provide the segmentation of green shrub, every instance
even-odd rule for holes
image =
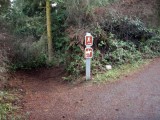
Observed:
[[[84,62],[84,58],[83,53],[80,48],[76,45],[72,46],[70,46],[68,50],[68,54],[67,54],[68,56],[66,58],[66,66],[67,64],[66,69],[69,73],[74,75],[77,76],[84,72],[85,71],[84,67],[85,68]]]
[[[12,65],[11,68],[14,69],[28,69],[44,66],[46,65],[46,61],[47,57],[46,52],[46,42],[47,40],[45,36],[42,36],[40,40],[38,41],[31,40],[33,39],[33,37],[29,37],[25,40],[16,40],[14,44],[14,49],[13,53],[14,53],[13,57],[11,61],[12,61]]]
[[[20,105],[19,107],[17,103],[16,105],[13,103],[16,103],[20,101],[20,99],[22,99],[20,95],[16,93],[17,91],[17,89],[15,93],[15,89],[13,93],[13,91],[7,91],[3,90],[2,92],[0,89],[0,120],[25,120],[29,117],[25,115],[22,115],[21,113],[21,109]]]
[[[105,32],[106,30],[106,34],[110,33],[114,34],[117,39],[125,40],[125,41],[129,40],[133,42],[137,45],[138,45],[141,40],[146,40],[151,38],[156,35],[155,34],[155,33],[149,30],[144,24],[144,23],[139,20],[138,19],[134,20],[130,18],[124,17],[126,18],[113,18],[110,20],[106,20],[105,24],[101,26],[103,27],[102,28]]]
[[[108,41],[108,45],[106,46],[109,46],[108,51],[106,53],[104,58],[111,64],[116,64],[120,65],[126,63],[130,63],[136,60],[141,59],[141,53],[137,50],[135,45],[133,45],[135,44],[129,41],[124,41],[116,39],[115,39],[113,35],[111,34]]]
[[[141,44],[139,48],[140,50],[143,54],[145,58],[150,58],[156,56],[160,56],[160,36],[157,35],[157,36],[145,41],[141,42]]]
[[[84,38],[84,33],[87,31],[91,31],[95,38],[94,45],[93,44],[94,52],[94,58],[92,59],[92,63],[93,73],[97,73],[99,71],[105,71],[105,64],[119,65],[136,61],[145,57],[150,57],[150,55],[159,54],[159,38],[157,38],[155,33],[149,29],[139,20],[134,20],[130,18],[115,18],[111,16],[106,19],[107,15],[101,16],[100,12],[106,14],[105,9],[102,9],[99,7],[105,8],[106,5],[111,2],[113,2],[116,0],[98,0],[100,1],[90,0],[85,1],[83,0],[57,0],[59,4],[56,9],[52,9],[51,13],[52,19],[52,28],[54,52],[54,56],[53,63],[63,64],[66,66],[66,70],[71,74],[77,76],[84,73],[85,69],[84,58],[83,54],[84,44],[83,46]],[[19,35],[23,35],[22,40],[16,40],[14,50],[14,55],[12,60],[14,69],[29,69],[46,65],[46,43],[43,41],[47,41],[45,37],[41,42],[40,38],[44,36],[46,27],[45,19],[45,10],[38,7],[40,7],[37,1],[25,1],[20,0],[16,2],[21,6],[17,7],[13,7],[10,12],[2,17],[13,26],[11,27],[14,28],[14,32]],[[24,39],[29,37],[27,36],[33,36],[34,40],[32,41]],[[99,13],[100,18],[97,19]],[[98,20],[102,18],[104,20]],[[66,31],[70,29],[70,32]],[[32,6],[31,8],[27,6]]]
[[[44,66],[46,65],[47,54],[46,47],[46,43],[44,43],[41,39],[46,33],[46,23],[45,10],[41,8],[40,8],[38,0],[34,2],[32,1],[15,1],[15,3],[8,13],[3,15],[3,20],[5,20],[10,25],[13,30],[12,30],[18,39],[14,41],[13,45],[14,45],[13,49],[12,62],[12,68],[15,69],[29,69]],[[67,50],[69,42],[69,40],[66,36],[65,31],[66,26],[65,22],[66,18],[65,7],[61,6],[59,6],[57,11],[53,9],[51,14],[52,18],[52,31],[54,42],[53,41],[54,50],[56,51],[54,56],[58,56],[56,54],[63,53]],[[32,2],[32,6],[36,6],[36,8],[28,8],[28,6],[30,2]],[[57,59],[53,59],[53,64],[57,61],[58,61]],[[65,59],[63,62],[61,58],[61,63],[64,63]],[[19,37],[21,37],[21,40],[19,40]],[[46,37],[44,41],[47,41]],[[43,49],[40,48],[43,47]],[[18,5],[19,7],[16,6]]]
[[[92,74],[94,74],[94,75],[100,72],[102,72],[106,70],[105,67],[105,66],[107,63],[107,62],[104,58],[103,60],[103,56],[101,52],[99,51],[101,50],[98,50],[94,51],[94,56],[92,60]]]
[[[15,98],[14,96],[7,93],[8,92],[0,91],[0,120],[7,120],[9,116],[9,114],[11,114],[14,110],[13,106],[11,102],[13,102]]]
[[[13,30],[12,30],[16,35],[21,36],[28,36],[32,35],[37,38],[39,39],[44,32],[45,28],[45,18],[44,14],[39,14],[32,17],[26,16],[22,11],[14,9],[11,9],[11,11],[4,15],[3,14],[3,18],[7,21],[5,22],[8,22]]]
[[[0,6],[1,4],[0,9],[0,14],[5,13],[3,12],[7,12],[7,11],[10,6],[10,0],[0,0]]]

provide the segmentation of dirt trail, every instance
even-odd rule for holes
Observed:
[[[24,106],[26,111],[30,112],[30,120],[160,120],[160,58],[153,60],[152,63],[133,75],[126,78],[120,80],[114,83],[103,84],[99,85],[95,84],[82,84],[78,86],[74,86],[68,85],[62,82],[56,82],[61,80],[60,76],[64,74],[61,69],[55,69],[41,70],[33,72],[27,73],[19,73],[17,79],[22,81],[21,85],[25,88],[26,91],[25,102]]]

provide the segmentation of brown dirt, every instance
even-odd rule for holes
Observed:
[[[153,60],[151,64],[145,67],[136,73],[132,75],[113,83],[103,84],[96,84],[88,83],[75,86],[62,82],[61,78],[65,73],[59,68],[54,69],[50,68],[46,70],[41,69],[36,71],[28,72],[20,72],[16,74],[16,79],[17,83],[24,88],[26,92],[24,100],[24,106],[25,112],[30,112],[29,116],[30,120],[92,120],[159,120],[160,118],[160,71],[160,58],[156,58],[158,59]]]

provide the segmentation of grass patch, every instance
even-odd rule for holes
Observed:
[[[127,64],[116,67],[111,70],[106,72],[107,73],[97,74],[95,75],[94,79],[94,83],[105,82],[114,82],[118,80],[120,78],[133,73],[134,72],[135,72],[143,66],[149,64],[149,62],[152,60],[141,60],[137,62],[133,62],[132,64]]]
[[[27,117],[23,115],[21,115],[21,109],[22,109],[19,102],[20,102],[22,96],[19,95],[19,93],[16,93],[13,91],[0,90],[0,120],[26,120]]]
[[[15,96],[12,96],[14,95],[7,93],[9,92],[4,91],[0,91],[0,120],[7,120],[10,114],[14,112],[13,111],[16,109],[12,106],[12,102],[15,100]]]

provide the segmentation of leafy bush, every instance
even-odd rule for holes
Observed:
[[[10,0],[0,0],[0,6],[1,4],[0,10],[0,14],[2,14],[2,13],[7,11],[10,6]]]
[[[66,28],[67,28],[67,24],[65,22],[67,18],[66,13],[65,7],[62,4],[57,10],[56,12],[56,10],[52,11],[52,15],[51,13],[52,19],[52,26],[53,42],[54,40],[53,45],[56,51],[60,51],[62,52],[66,51],[68,47],[67,46],[69,45],[69,41],[70,41],[67,36],[65,32]]]
[[[108,46],[109,46],[108,50],[105,55],[105,59],[111,64],[116,64],[120,65],[126,63],[130,63],[136,60],[141,59],[141,53],[137,50],[135,45],[132,42],[128,41],[124,41],[116,39],[115,39],[113,35],[111,34],[108,41]]]
[[[143,54],[144,58],[150,58],[156,56],[160,56],[160,36],[157,35],[157,36],[145,41],[141,43],[139,48],[140,50]]]
[[[92,60],[93,73],[100,71],[105,71],[105,64],[119,65],[132,62],[143,58],[150,57],[150,55],[159,54],[159,37],[157,38],[155,33],[149,29],[139,20],[134,20],[130,18],[115,18],[112,16],[107,17],[106,9],[105,8],[108,3],[116,1],[114,0],[98,0],[100,1],[90,0],[85,1],[83,0],[57,0],[59,4],[57,8],[52,9],[51,13],[52,19],[52,27],[54,52],[54,56],[53,63],[63,64],[66,66],[66,70],[77,77],[79,74],[83,74],[85,69],[83,53],[84,47],[84,38],[85,32],[91,31],[95,38],[93,47],[95,52],[94,53],[94,57]],[[14,6],[10,11],[10,12],[3,16],[7,22],[11,23],[15,33],[19,35],[23,35],[22,40],[16,40],[14,49],[14,56],[12,60],[14,69],[28,69],[46,65],[46,43],[43,41],[47,41],[46,38],[41,38],[45,36],[45,10],[41,9],[37,1],[33,1],[17,0],[17,4],[19,4],[19,7]],[[33,36],[35,40],[31,41],[29,36]],[[32,3],[30,9],[30,3]]]
[[[46,51],[46,41],[47,41],[45,36],[42,36],[40,40],[38,41],[31,40],[34,38],[32,37],[27,37],[26,42],[25,40],[21,40],[17,41],[16,39],[16,42],[14,44],[14,49],[13,53],[14,53],[12,60],[12,69],[28,69],[44,66],[46,65],[46,58],[47,60]]]
[[[140,60],[144,58],[150,58],[156,55],[159,55],[159,33],[156,33],[155,30],[151,30],[145,27],[141,21],[139,24],[135,22],[137,21],[131,20],[124,22],[125,20],[121,22],[118,22],[119,26],[121,26],[122,31],[118,31],[119,29],[113,27],[113,29],[109,29],[107,33],[105,30],[104,32],[103,27],[99,26],[98,27],[93,29],[93,35],[95,36],[94,43],[93,48],[94,46],[94,56],[92,60],[92,74],[97,74],[95,73],[106,71],[105,66],[105,65],[110,64],[114,66],[130,63]],[[81,56],[80,59],[76,59],[72,60],[71,65],[70,63],[72,69],[71,70],[69,66],[70,71],[74,71],[74,75],[78,76],[79,74],[84,72],[85,69],[84,62],[80,62],[84,59],[79,53],[83,53],[83,49],[81,49],[82,51],[78,53]],[[128,35],[130,39],[125,39],[125,35]],[[82,48],[81,43],[77,44],[81,44],[76,47],[81,46]],[[72,53],[73,55],[76,53]]]
[[[3,14],[3,18],[6,22],[10,24],[11,27],[17,38],[14,42],[14,46],[12,62],[12,68],[15,69],[29,69],[46,65],[46,61],[47,57],[46,52],[46,43],[43,42],[48,40],[45,37],[45,40],[41,41],[43,37],[44,37],[46,33],[45,31],[46,27],[46,23],[45,10],[41,8],[40,9],[39,1],[35,1],[35,2],[31,1],[17,1],[19,0],[15,1],[13,6],[7,14]],[[57,55],[59,52],[64,53],[68,47],[66,46],[69,44],[69,40],[66,36],[65,32],[66,24],[64,23],[66,19],[65,7],[62,5],[63,6],[59,6],[57,12],[56,10],[52,10],[51,17],[52,15],[52,30],[54,42],[53,43],[54,48],[56,52],[55,51],[55,56],[59,56]],[[28,8],[28,6],[30,2],[33,4],[30,6],[35,6],[35,8]],[[20,41],[19,38],[20,35],[21,39]],[[58,59],[53,59],[54,60],[58,61],[56,60]],[[64,60],[63,62],[60,63],[64,63]],[[40,48],[43,47],[43,49]],[[52,62],[55,63],[54,61]]]
[[[10,23],[10,25],[13,29],[13,32],[18,35],[24,36],[28,36],[32,35],[37,38],[39,39],[43,33],[45,29],[45,18],[43,14],[39,14],[32,17],[26,16],[22,11],[14,9],[11,9],[11,11],[4,15],[3,14],[3,18],[7,21],[6,22]]]
[[[66,60],[66,65],[67,65],[66,69],[69,73],[74,75],[77,76],[84,72],[85,68],[84,70],[85,67],[84,62],[84,58],[83,53],[80,48],[76,45],[72,46],[71,45],[69,49],[68,47],[68,54],[67,54],[68,56]]]
[[[144,23],[143,23],[139,20],[134,20],[130,18],[124,17],[126,18],[112,18],[111,22],[110,20],[106,20],[105,24],[103,26],[102,24],[102,28],[105,32],[106,30],[106,34],[109,33],[111,33],[115,35],[117,39],[126,40],[130,40],[136,44],[137,45],[138,45],[140,41],[149,39],[153,37],[155,35],[154,32],[150,31],[147,27],[145,27]]]

